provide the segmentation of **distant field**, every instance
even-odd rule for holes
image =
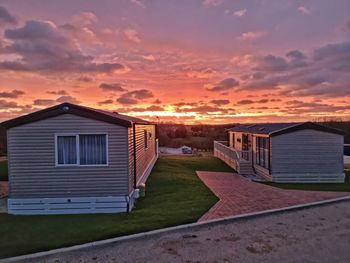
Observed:
[[[213,140],[212,138],[202,137],[188,137],[186,138],[177,138],[167,139],[170,141],[168,141],[166,146],[168,147],[172,147],[177,148],[184,145],[194,148],[205,149],[212,149],[213,147]]]

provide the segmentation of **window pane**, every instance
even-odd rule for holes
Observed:
[[[77,156],[76,141],[76,137],[74,136],[58,136],[57,139],[57,158],[58,164],[77,164]]]
[[[106,141],[106,135],[79,135],[80,153],[80,164],[83,165],[90,165],[107,164]]]

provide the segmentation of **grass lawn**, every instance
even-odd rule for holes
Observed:
[[[7,161],[0,161],[0,181],[8,181],[7,170],[8,169],[7,165]]]
[[[159,158],[147,182],[146,197],[138,201],[134,210],[129,214],[68,215],[42,216],[16,216],[5,214],[0,214],[0,258],[13,256],[41,251],[124,235],[183,224],[195,222],[218,200],[196,175],[195,170],[218,171],[233,171],[225,163],[214,157],[172,156]]]
[[[311,183],[305,184],[306,183],[301,184],[297,183],[264,183],[275,187],[276,187],[284,189],[307,190],[320,191],[331,191],[346,192],[350,192],[350,172],[346,172],[346,174],[345,183],[324,183],[326,184],[318,183],[320,184],[315,183]]]

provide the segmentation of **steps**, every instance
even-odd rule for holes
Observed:
[[[255,174],[254,170],[251,163],[247,162],[241,162],[239,165],[239,171],[237,171],[241,174]]]

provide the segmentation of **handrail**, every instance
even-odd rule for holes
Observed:
[[[249,162],[251,159],[251,152],[249,151],[239,151],[231,147],[227,146],[228,145],[227,141],[214,141],[214,149],[219,151],[233,159],[240,162]]]

